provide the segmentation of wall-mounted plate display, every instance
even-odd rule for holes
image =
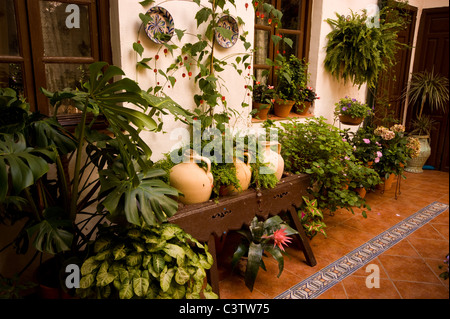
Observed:
[[[224,48],[230,48],[235,45],[239,36],[239,27],[237,21],[232,17],[228,15],[223,15],[218,21],[217,26],[220,27],[224,28],[231,31],[232,33],[231,39],[224,37],[220,32],[216,31],[216,39],[219,45]]]
[[[149,38],[156,43],[160,44],[168,42],[172,37],[174,33],[174,22],[172,16],[166,9],[156,6],[149,9],[146,14],[150,17],[150,21],[145,28],[145,31]]]

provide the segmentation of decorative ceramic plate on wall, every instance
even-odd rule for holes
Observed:
[[[146,33],[150,39],[156,43],[160,44],[168,42],[172,37],[174,33],[174,22],[172,16],[166,9],[156,6],[149,9],[146,14],[150,17],[150,21],[145,28]]]
[[[217,26],[232,31],[232,33],[231,40],[225,37],[217,31],[216,32],[216,39],[219,45],[223,47],[224,48],[230,48],[235,45],[239,36],[239,29],[237,21],[232,17],[228,15],[223,15],[218,21]]]

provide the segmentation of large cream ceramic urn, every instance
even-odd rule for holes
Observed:
[[[234,164],[236,168],[236,175],[239,182],[240,188],[241,189],[237,189],[231,185],[229,190],[232,194],[236,194],[243,191],[247,190],[249,188],[251,181],[252,174],[251,167],[250,162],[251,164],[251,159],[249,154],[248,153],[244,153],[245,156],[247,156],[247,163],[244,162],[239,159],[235,158],[234,160]]]
[[[171,169],[169,179],[170,177],[170,185],[180,191],[183,195],[178,198],[183,204],[194,204],[206,202],[210,199],[213,188],[213,176],[211,172],[211,162],[208,158],[200,156],[194,150],[187,150],[184,155],[184,160],[182,163],[178,164]],[[206,170],[197,164],[203,162],[207,164]]]
[[[281,180],[284,170],[284,160],[281,155],[281,144],[277,142],[263,142],[262,145],[264,148],[263,155],[264,153],[264,161],[267,165],[267,169],[260,172],[262,173],[275,173],[278,180]]]

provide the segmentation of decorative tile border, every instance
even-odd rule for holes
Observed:
[[[395,245],[415,231],[448,209],[448,205],[438,202],[434,202],[374,238],[311,276],[291,288],[278,296],[274,299],[314,299],[356,271],[381,254]]]

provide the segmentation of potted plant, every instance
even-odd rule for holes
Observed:
[[[366,216],[366,209],[370,210],[370,206],[352,190],[348,188],[349,183],[355,183],[358,181],[352,181],[351,176],[355,175],[353,171],[361,169],[363,164],[357,161],[353,153],[353,148],[348,141],[341,136],[342,131],[327,122],[323,117],[308,119],[303,123],[298,120],[292,120],[288,123],[282,123],[283,130],[280,130],[280,141],[283,145],[282,154],[285,161],[285,170],[295,174],[301,173],[310,175],[310,186],[308,191],[318,202],[318,207],[322,210],[327,209],[332,212],[340,208],[344,208],[353,212],[354,207],[362,208],[362,215]]]
[[[276,97],[274,105],[274,114],[280,117],[288,117],[295,103],[300,100],[300,88],[306,86],[307,78],[307,64],[293,55],[291,55],[288,61],[283,55],[279,55],[276,57],[275,66],[277,79],[276,92]]]
[[[379,76],[382,71],[387,69],[396,63],[396,54],[400,48],[405,46],[398,41],[398,33],[403,30],[406,24],[406,19],[400,15],[390,18],[393,14],[395,15],[396,8],[400,8],[405,5],[402,3],[396,3],[389,6],[384,6],[379,13],[379,21],[375,21],[376,27],[370,22],[365,9],[361,14],[353,12],[347,16],[336,13],[336,19],[327,19],[326,22],[332,27],[332,31],[327,35],[326,56],[324,62],[325,70],[338,80],[344,79],[344,83],[351,82],[352,84],[360,86],[366,83],[369,88],[375,88],[378,81]],[[389,15],[389,22],[385,19]]]
[[[82,264],[80,286],[76,293],[80,298],[111,299],[199,299],[203,296],[208,299],[218,299],[209,284],[205,284],[206,270],[211,268],[213,259],[206,246],[202,244],[174,224],[165,223],[151,227],[144,224],[143,226],[129,225],[125,227],[115,226],[101,228],[98,237],[92,245],[92,252]]]
[[[325,231],[326,225],[323,220],[323,215],[322,211],[318,207],[318,203],[316,199],[311,200],[307,197],[303,195],[303,202],[302,206],[298,211],[299,218],[301,222],[307,236],[311,239],[321,232],[326,238],[327,236]]]
[[[372,112],[370,107],[368,105],[361,102],[353,98],[346,97],[345,98],[341,98],[339,102],[335,104],[336,108],[335,109],[335,117],[339,119],[341,123],[348,125],[359,125],[363,121],[365,117],[369,116]]]
[[[435,73],[433,69],[431,72],[425,71],[413,74],[409,83],[408,89],[403,96],[408,97],[411,104],[414,105],[419,104],[415,118],[411,124],[412,130],[409,134],[418,138],[421,144],[421,154],[416,158],[409,161],[407,165],[406,171],[414,173],[423,173],[423,167],[431,154],[431,148],[429,142],[431,130],[433,126],[433,121],[429,115],[423,114],[425,108],[429,108],[430,112],[442,110],[441,111],[446,112],[446,106],[449,100],[449,79]]]
[[[298,114],[302,115],[306,115],[316,99],[320,99],[315,91],[312,87],[307,87],[300,89],[300,94],[299,92],[300,100],[295,106],[295,112]]]
[[[82,115],[82,119],[74,135],[64,130],[55,116],[50,118],[29,111],[29,105],[20,100],[9,90],[0,90],[0,118],[8,123],[2,123],[0,134],[0,206],[1,216],[11,221],[24,220],[26,224],[14,240],[18,252],[24,253],[31,247],[37,251],[33,259],[41,253],[48,253],[58,260],[53,265],[60,266],[70,259],[75,263],[83,257],[85,244],[93,238],[98,226],[107,218],[114,222],[127,222],[140,225],[142,219],[151,224],[162,222],[177,212],[178,206],[175,199],[179,193],[159,179],[166,173],[151,166],[151,150],[138,134],[143,130],[157,131],[158,126],[151,114],[158,110],[163,111],[167,109],[184,114],[182,109],[168,98],[161,98],[144,93],[135,82],[126,78],[110,83],[114,76],[125,75],[119,68],[99,62],[89,66],[90,80],[83,84],[81,89],[52,93],[42,89],[43,93],[50,99],[50,103],[56,110],[64,99],[72,99]],[[92,129],[88,117],[89,112],[95,118],[101,115],[105,117],[110,134]],[[139,110],[118,105],[127,102],[134,104]],[[58,277],[59,268],[49,272]],[[63,165],[73,158],[73,165]],[[134,200],[137,205],[126,205]],[[56,171],[49,170],[52,165]]]
[[[269,112],[274,101],[274,86],[266,85],[256,81],[256,85],[253,88],[253,109],[252,114],[254,118],[261,120],[267,120]]]
[[[382,153],[383,155],[380,160],[374,164],[374,168],[379,174],[384,181],[384,186],[382,183],[379,188],[386,190],[390,190],[394,178],[399,175],[404,178],[403,173],[406,163],[413,155],[412,150],[408,147],[411,145],[409,139],[404,134],[406,128],[402,125],[397,124],[389,128],[381,126],[377,127],[374,131],[375,135],[380,137],[380,143],[382,146]]]
[[[232,266],[235,267],[242,258],[246,258],[245,271],[244,277],[246,286],[252,291],[260,267],[266,271],[263,257],[267,251],[278,263],[279,270],[278,277],[280,277],[284,268],[284,258],[282,253],[285,251],[284,246],[287,246],[291,241],[290,236],[299,233],[284,222],[279,216],[274,216],[264,221],[260,221],[256,216],[252,221],[248,230],[237,231],[244,237],[234,253],[232,260]]]

